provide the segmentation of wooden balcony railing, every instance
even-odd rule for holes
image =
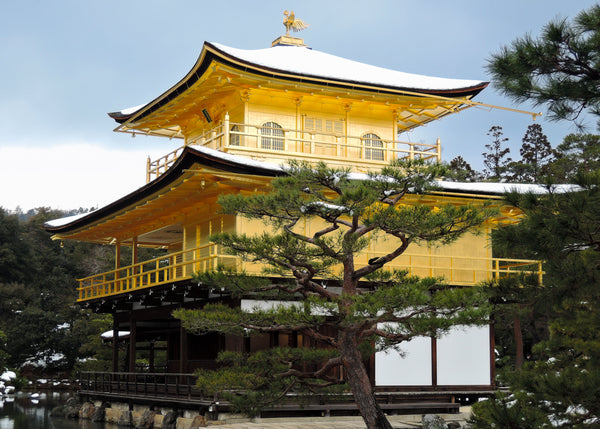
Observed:
[[[244,263],[240,258],[226,254],[218,244],[208,244],[196,248],[168,254],[164,256],[88,277],[79,280],[79,301],[83,301],[121,294],[174,282],[191,279],[194,273],[214,270],[219,266],[226,266],[242,270],[249,274],[261,275],[263,265]],[[385,270],[402,269],[408,270],[410,274],[422,277],[443,277],[450,285],[474,286],[486,281],[518,274],[535,275],[542,284],[542,261],[519,259],[484,258],[421,254],[404,254],[385,266]],[[380,252],[364,252],[357,260],[357,265],[364,264],[371,258],[384,255]]]
[[[195,383],[197,377],[193,374],[181,373],[89,372],[81,372],[79,394],[96,399],[139,404],[147,403],[156,406],[168,406],[186,409],[203,409],[209,412],[215,423],[219,421],[218,413],[231,411],[231,404],[219,393],[206,394]],[[456,396],[481,397],[488,397],[494,392],[490,386],[462,386],[458,389],[451,387],[444,387],[431,391],[421,385],[417,393],[413,388],[391,387],[375,387],[375,398],[384,410],[395,413],[418,410],[423,413],[443,412],[448,413],[458,413],[459,404],[455,401]],[[332,395],[325,393],[300,394],[290,391],[282,402],[263,409],[264,413],[275,412],[278,416],[289,412],[296,416],[299,411],[304,411],[311,415],[315,412],[323,413],[356,411],[356,404],[350,392],[339,392]]]
[[[324,161],[333,165],[354,165],[362,170],[379,169],[395,159],[421,159],[441,161],[441,145],[439,140],[434,144],[427,144],[381,139],[370,137],[291,129],[265,127],[267,126],[230,122],[227,116],[224,121],[208,132],[187,142],[188,145],[197,145],[252,158],[275,161],[282,163],[289,159],[300,159],[310,161]],[[183,149],[183,146],[157,159],[147,161],[147,182],[159,177],[177,160]]]
[[[161,400],[172,400],[204,404],[211,404],[214,400],[214,396],[204,395],[195,385],[197,376],[193,374],[165,373],[105,372],[81,372],[79,394],[96,394],[112,396],[124,399],[141,398],[155,398]]]
[[[172,253],[156,258],[84,278],[79,279],[79,301],[114,295],[182,280],[191,279],[194,272],[202,272],[214,270],[220,265],[231,266],[239,263],[238,258],[228,255],[222,255],[218,254],[220,246],[213,244],[209,244],[191,249]]]

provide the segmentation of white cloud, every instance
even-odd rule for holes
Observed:
[[[124,150],[104,147],[88,143],[54,144],[46,147],[20,146],[8,146],[0,147],[0,157],[2,164],[0,171],[0,207],[13,211],[18,206],[25,210],[41,206],[62,209],[85,208],[103,206],[144,185],[146,160],[148,154],[146,150]]]

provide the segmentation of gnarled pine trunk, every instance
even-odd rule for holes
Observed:
[[[338,335],[338,347],[345,370],[348,383],[353,393],[355,401],[366,425],[368,429],[393,429],[382,410],[376,402],[372,387],[360,352],[358,339],[352,331],[341,330]]]

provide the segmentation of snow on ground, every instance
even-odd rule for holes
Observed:
[[[6,370],[0,376],[0,380],[6,382],[10,382],[10,381],[15,379],[16,378],[16,374],[15,372]]]
[[[15,389],[12,385],[12,380],[16,379],[16,373],[12,371],[6,370],[0,374],[0,397],[6,394],[13,393]]]

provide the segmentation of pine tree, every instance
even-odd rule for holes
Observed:
[[[208,305],[201,310],[182,310],[175,313],[187,329],[197,333],[214,331],[247,335],[253,333],[297,332],[312,339],[320,347],[300,348],[278,348],[251,358],[229,355],[221,357],[234,365],[221,371],[215,378],[203,373],[199,382],[203,389],[218,385],[222,391],[234,387],[243,390],[259,385],[265,389],[252,389],[251,400],[274,397],[266,392],[271,385],[283,390],[279,394],[303,387],[309,389],[340,383],[339,377],[331,377],[331,370],[341,367],[367,428],[391,428],[375,398],[363,360],[376,350],[387,349],[416,336],[440,335],[456,323],[477,323],[485,315],[480,288],[449,288],[436,279],[415,279],[403,273],[387,274],[380,269],[400,255],[414,242],[448,244],[495,213],[486,207],[442,205],[434,208],[423,204],[404,204],[409,193],[424,194],[432,187],[432,179],[442,173],[441,168],[416,161],[396,164],[379,173],[358,178],[346,171],[295,163],[289,166],[287,176],[273,179],[271,193],[264,195],[226,195],[218,200],[226,214],[239,214],[264,221],[268,226],[262,234],[255,236],[220,234],[210,239],[248,260],[264,262],[270,265],[269,277],[260,279],[217,273],[201,276],[200,280],[235,297],[250,296],[293,301],[297,303],[248,312],[220,305]],[[393,250],[358,266],[357,256],[375,236],[397,244]],[[275,281],[272,276],[291,275],[291,281]]]
[[[540,37],[535,39],[528,35],[517,39],[508,47],[503,47],[500,52],[492,55],[487,68],[492,76],[492,82],[504,93],[518,102],[532,102],[537,105],[547,105],[550,113],[549,118],[574,120],[581,123],[581,114],[586,111],[596,116],[600,116],[600,63],[598,59],[600,52],[600,5],[595,5],[588,10],[580,12],[572,22],[562,19],[551,22],[544,27]]]
[[[551,145],[539,124],[530,124],[522,140],[522,145],[520,149],[521,160],[509,164],[510,176],[511,181],[535,183],[539,183],[541,179],[547,176],[549,165],[555,158],[555,153]]]
[[[448,177],[454,180],[471,182],[476,181],[479,177],[479,173],[473,169],[469,163],[464,160],[462,156],[457,156],[450,161],[449,166],[449,172]]]
[[[597,427],[600,419],[600,294],[598,268],[600,264],[600,190],[600,172],[581,165],[593,166],[595,158],[594,138],[576,137],[560,148],[558,160],[551,164],[551,172],[564,172],[564,177],[581,186],[580,190],[562,193],[551,187],[547,196],[537,197],[531,195],[513,196],[510,200],[522,209],[526,215],[522,224],[506,228],[507,246],[524,251],[524,255],[545,260],[544,295],[552,306],[548,313],[551,321],[548,325],[549,338],[533,347],[533,360],[526,363],[521,370],[505,374],[502,380],[510,386],[510,395],[499,395],[493,400],[478,404],[474,408],[473,428],[503,427],[528,428],[578,428]],[[537,41],[528,36],[514,41],[512,46],[493,56],[488,67],[497,86],[517,101],[532,101],[538,105],[547,104],[552,118],[573,120],[581,124],[581,113],[586,112],[600,116],[598,52],[600,48],[600,4],[578,14],[572,23],[562,20],[548,24]],[[556,181],[556,177],[549,177],[548,182]],[[588,156],[578,157],[589,150]]]
[[[481,154],[484,156],[484,175],[488,180],[499,181],[503,181],[506,177],[506,173],[511,160],[511,158],[507,156],[510,151],[509,147],[503,148],[503,144],[509,140],[503,136],[502,126],[492,126],[487,134],[493,138],[492,143],[484,145],[489,151]]]
[[[552,192],[544,196],[511,195],[511,203],[522,209],[526,216],[520,224],[506,228],[503,233],[508,246],[525,251],[525,255],[545,260],[544,285],[533,298],[551,303],[548,339],[533,346],[533,359],[517,371],[504,373],[504,381],[510,388],[510,400],[500,397],[474,408],[478,427],[563,427],[574,428],[597,427],[600,416],[600,289],[600,213],[600,171],[589,175],[579,175],[577,182],[581,189],[566,193]],[[510,407],[516,407],[521,411],[517,414],[511,413]]]
[[[592,134],[569,134],[564,138],[562,143],[556,147],[556,159],[548,165],[548,170],[557,183],[571,182],[576,178],[578,174],[587,174],[600,169],[600,136]]]

